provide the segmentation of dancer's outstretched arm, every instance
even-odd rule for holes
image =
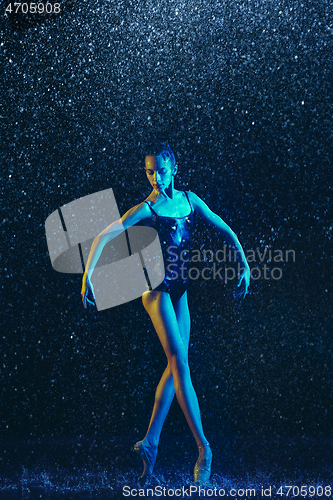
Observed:
[[[237,251],[236,254],[244,268],[240,276],[238,287],[242,287],[243,291],[239,294],[244,296],[248,293],[248,289],[250,282],[250,269],[246,259],[246,257],[242,247],[234,231],[223,221],[221,217],[216,214],[208,207],[206,203],[193,192],[189,192],[190,199],[193,205],[195,211],[197,211],[203,218],[207,222],[215,228],[225,239],[229,245],[235,247]]]
[[[128,228],[139,222],[145,218],[150,217],[151,212],[146,203],[140,203],[129,210],[119,219],[115,221],[106,228],[98,235],[94,239],[91,247],[86,266],[85,272],[83,276],[81,294],[84,307],[86,308],[88,303],[93,304],[95,303],[93,301],[88,299],[88,293],[90,289],[93,299],[95,298],[92,284],[90,280],[92,274],[105,245]]]

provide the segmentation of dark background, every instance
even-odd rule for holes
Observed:
[[[47,250],[44,223],[49,214],[61,206],[80,197],[112,187],[121,213],[145,198],[150,190],[143,171],[144,147],[150,137],[167,137],[180,167],[176,188],[193,190],[234,229],[245,249],[296,250],[296,260],[274,265],[283,271],[281,280],[254,279],[245,301],[232,298],[232,285],[201,280],[193,282],[189,294],[192,322],[190,362],[207,435],[221,464],[220,474],[238,460],[239,474],[259,467],[313,470],[320,473],[331,466],[332,395],[332,208],[332,5],[327,1],[237,1],[96,1],[62,2],[60,15],[6,14],[3,2],[1,55],[3,66],[1,115],[2,197],[2,240],[1,263],[2,311],[1,432],[7,452],[1,456],[5,476],[40,467],[114,467],[118,462],[123,472],[133,466],[126,454],[132,443],[144,437],[153,402],[154,390],[165,364],[165,356],[139,299],[107,311],[83,310],[80,297],[81,277],[54,272]],[[176,402],[166,423],[162,444],[179,443],[180,455],[190,448],[189,469],[195,461],[195,445]],[[218,249],[225,243],[199,222],[193,246]]]

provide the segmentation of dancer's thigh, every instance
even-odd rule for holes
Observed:
[[[175,355],[179,361],[187,361],[187,344],[184,345],[181,334],[176,313],[169,294],[161,291],[150,291],[144,293],[142,298],[143,304],[151,319],[169,362]]]
[[[186,350],[188,350],[190,335],[190,328],[191,324],[190,320],[190,316],[187,297],[187,290],[175,304],[174,302],[174,307],[177,319],[179,329],[182,340]]]

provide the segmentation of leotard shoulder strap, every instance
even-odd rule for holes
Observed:
[[[158,217],[158,215],[151,206],[149,202],[147,201],[144,202],[147,203],[147,204],[154,215]]]
[[[190,200],[188,194],[188,192],[184,191],[183,191],[187,199],[191,209],[191,212],[193,212],[193,208]]]

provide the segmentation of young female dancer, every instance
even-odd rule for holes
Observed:
[[[204,202],[194,193],[175,190],[174,183],[177,167],[174,155],[168,144],[161,143],[156,149],[149,152],[145,159],[145,168],[147,177],[153,189],[145,201],[127,211],[124,216],[110,225],[95,238],[91,248],[83,278],[81,293],[84,307],[95,302],[87,297],[89,292],[94,300],[94,292],[90,278],[106,243],[122,231],[138,223],[153,226],[158,232],[165,264],[165,277],[162,283],[153,290],[148,290],[142,295],[143,304],[151,319],[167,358],[168,363],[156,390],[155,401],[148,429],[145,438],[134,445],[134,450],[142,457],[144,468],[140,481],[142,485],[152,473],[155,464],[160,434],[166,417],[175,394],[198,446],[199,454],[194,470],[194,482],[203,485],[210,477],[212,454],[209,443],[204,434],[198,401],[192,384],[188,362],[188,350],[190,331],[190,318],[187,299],[186,252],[189,247],[189,241],[194,212],[200,214],[204,221],[213,226],[218,233],[222,234],[227,242],[238,250],[237,254],[243,266],[238,285],[241,290],[239,295],[246,295],[250,279],[250,271],[245,255],[236,235],[220,217],[212,212]]]

